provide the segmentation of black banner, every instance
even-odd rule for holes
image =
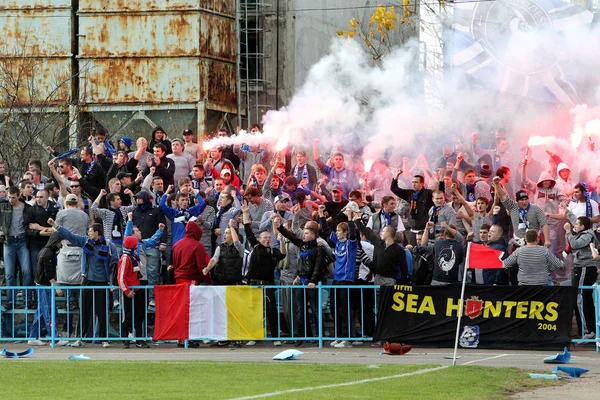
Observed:
[[[561,348],[570,342],[573,311],[576,303],[577,289],[573,287],[547,286],[491,286],[467,285],[465,292],[465,305],[464,314],[461,320],[459,347],[466,348],[509,348],[528,349]],[[400,342],[412,345],[447,347],[454,347],[461,288],[461,283],[443,286],[398,286],[381,288],[381,299],[375,336],[375,340]]]

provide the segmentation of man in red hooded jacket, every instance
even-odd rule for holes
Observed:
[[[172,266],[177,284],[186,283],[194,285],[201,284],[211,284],[211,278],[209,274],[204,275],[202,271],[209,264],[209,256],[205,248],[199,241],[202,236],[202,230],[194,220],[187,223],[184,238],[180,240],[173,246],[172,255]]]

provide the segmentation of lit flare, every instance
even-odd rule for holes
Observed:
[[[554,138],[553,137],[533,136],[531,137],[530,137],[527,143],[528,147],[533,147],[537,146],[546,145],[550,143]]]
[[[275,148],[276,151],[279,152],[286,148],[288,144],[289,140],[289,137],[286,135],[282,137],[277,141]]]

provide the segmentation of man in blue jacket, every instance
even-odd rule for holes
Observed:
[[[323,237],[327,237],[329,243],[335,250],[335,259],[334,278],[333,285],[346,286],[353,285],[355,280],[357,255],[358,243],[356,231],[356,226],[353,220],[353,213],[349,207],[344,211],[350,222],[340,222],[336,227],[335,233],[330,228],[325,217],[325,205],[319,207],[319,215],[320,231]],[[336,327],[335,337],[350,337],[349,321],[350,319],[349,288],[334,289],[334,300],[332,309],[335,313]],[[352,347],[350,341],[346,340],[337,340],[329,344],[333,347],[339,348]]]
[[[159,208],[172,223],[171,227],[172,231],[171,242],[173,246],[181,239],[185,236],[185,227],[192,217],[198,217],[204,210],[206,206],[204,200],[197,191],[195,191],[198,204],[188,209],[189,202],[189,198],[188,194],[179,192],[176,197],[177,208],[173,208],[166,204],[169,194],[172,190],[174,186],[169,186],[167,190],[160,200]]]
[[[84,253],[81,262],[81,272],[83,279],[82,286],[107,286],[111,276],[111,272],[116,266],[119,257],[117,249],[114,244],[105,242],[103,225],[99,223],[92,224],[88,230],[88,236],[77,235],[56,224],[54,220],[49,219],[47,223],[58,232],[62,238],[83,249]],[[107,300],[109,296],[106,289],[83,289],[81,297],[81,311],[82,337],[92,337],[94,332],[93,325],[89,326],[94,317],[93,309],[98,319],[99,335],[104,338],[108,338],[107,323]],[[79,340],[72,344],[72,347],[83,347],[83,342]],[[110,347],[109,341],[103,341],[103,347]]]

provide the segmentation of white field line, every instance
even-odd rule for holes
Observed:
[[[470,361],[465,363],[459,365],[466,365],[473,364],[479,362],[495,359],[503,357],[510,355],[511,354],[502,354],[491,357],[489,357],[477,360]]]
[[[408,373],[394,375],[360,380],[348,382],[333,384],[310,387],[299,388],[267,393],[251,396],[239,397],[231,400],[245,400],[254,399],[277,396],[305,391],[310,391],[326,389],[347,386],[355,385],[372,382],[406,377],[418,375],[445,369],[450,367],[449,365],[433,368],[423,369]]]

